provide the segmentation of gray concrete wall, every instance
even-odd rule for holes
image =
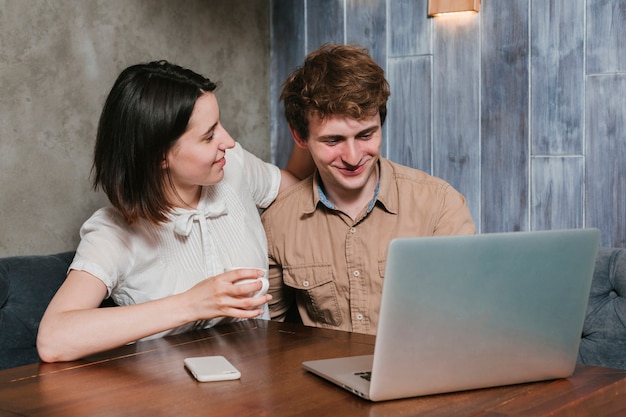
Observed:
[[[78,228],[95,210],[106,203],[105,195],[91,191],[90,178],[92,151],[99,114],[106,95],[120,71],[129,65],[156,59],[166,59],[188,67],[221,82],[217,95],[220,105],[222,122],[234,138],[260,157],[269,161],[269,1],[229,0],[137,0],[75,1],[0,0],[0,256],[52,253],[74,249],[78,242]]]

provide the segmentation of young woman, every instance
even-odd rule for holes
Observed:
[[[221,125],[214,83],[199,74],[164,61],[130,66],[119,75],[104,105],[98,128],[93,167],[94,187],[103,189],[112,206],[98,210],[81,228],[81,239],[66,280],[52,300],[40,324],[37,345],[41,359],[50,362],[76,359],[147,337],[156,337],[243,319],[267,316],[268,294],[252,298],[248,295],[261,288],[261,282],[233,285],[239,279],[260,277],[267,268],[267,243],[257,209],[268,207],[280,190],[298,181],[295,176],[261,160],[241,148]],[[305,154],[293,154],[289,166],[307,166]],[[120,307],[97,308],[106,297],[111,297]],[[250,267],[225,273],[230,267]],[[292,162],[302,158],[303,165]]]

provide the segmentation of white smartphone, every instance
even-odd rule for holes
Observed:
[[[240,379],[241,375],[240,372],[223,356],[206,356],[202,357],[194,357],[184,359],[184,366],[189,370],[196,380],[203,382],[230,380]]]

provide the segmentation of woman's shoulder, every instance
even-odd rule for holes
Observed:
[[[94,228],[97,229],[103,228],[120,229],[122,230],[128,227],[125,221],[119,212],[115,208],[108,206],[99,209],[90,216],[83,224],[81,230],[86,230]]]
[[[227,151],[226,156],[225,174],[223,179],[218,186],[226,186],[230,187],[239,193],[246,192],[251,195],[257,206],[261,207],[265,207],[271,203],[277,195],[281,179],[280,171],[278,167],[261,159],[245,149],[237,142],[235,147]]]
[[[252,170],[259,169],[260,166],[263,169],[274,169],[279,170],[274,165],[263,160],[253,153],[245,149],[239,142],[235,142],[235,146],[233,148],[226,150],[226,160],[225,171],[232,171],[241,172],[241,169]]]
[[[83,224],[80,230],[80,234],[81,242],[90,242],[96,245],[116,246],[129,250],[132,246],[136,236],[144,234],[141,231],[145,222],[141,220],[134,224],[128,224],[117,210],[112,207],[105,207],[98,210],[88,219]]]

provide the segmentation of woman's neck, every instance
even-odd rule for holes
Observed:
[[[198,206],[200,199],[202,190],[201,186],[195,185],[197,186],[190,187],[186,189],[172,189],[168,198],[168,199],[174,207],[188,209],[194,209]]]

